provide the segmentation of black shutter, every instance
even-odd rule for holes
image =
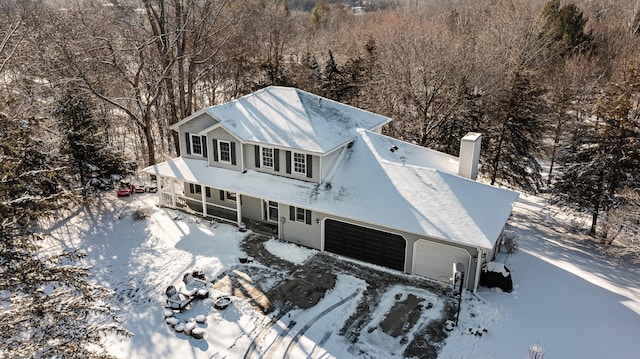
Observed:
[[[231,142],[230,144],[231,158],[231,163],[232,165],[236,165],[236,149],[235,142]]]
[[[207,145],[206,136],[201,136],[202,150],[203,157],[207,158],[208,156]]]
[[[291,174],[291,151],[286,151],[286,172],[287,174]]]
[[[216,162],[218,162],[218,151],[217,140],[215,139],[212,140],[213,144],[213,160]]]
[[[186,131],[185,136],[186,150],[187,154],[191,154],[190,134],[187,132]]]
[[[225,192],[224,190],[220,190],[219,193],[221,202],[222,201],[226,200],[225,199]]]
[[[206,193],[206,197],[211,197],[210,187],[205,187]]]
[[[306,177],[308,178],[312,178],[312,162],[313,156],[308,154],[306,157]]]
[[[190,183],[189,186],[190,193],[194,194],[195,193],[194,184]]]
[[[279,151],[278,149],[274,149],[273,151],[274,161],[274,170],[277,172],[279,172]]]
[[[290,208],[290,219],[291,221],[295,221],[296,219],[296,208],[292,206],[288,207]]]
[[[256,168],[260,168],[260,146],[256,145],[254,146],[255,152],[255,166]]]
[[[309,210],[305,210],[305,222],[307,225],[311,225],[311,211]]]

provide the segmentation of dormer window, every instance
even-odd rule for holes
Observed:
[[[218,150],[220,162],[231,163],[231,145],[229,141],[219,140],[218,143]]]
[[[306,175],[307,173],[306,160],[306,155],[301,153],[293,153],[293,169],[294,173],[299,174]]]

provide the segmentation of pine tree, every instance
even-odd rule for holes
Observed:
[[[442,121],[430,132],[430,136],[426,146],[430,148],[456,156],[459,154],[460,144],[460,139],[465,136],[468,132],[484,132],[484,113],[481,105],[482,95],[474,91],[468,85],[466,78],[462,78],[457,86],[452,89],[453,99],[452,109],[449,116]]]
[[[640,110],[637,105],[640,101],[640,78],[636,69],[621,85],[611,84],[602,96],[597,104],[598,121],[592,121],[582,124],[580,140],[565,148],[560,170],[552,189],[552,199],[554,203],[589,212],[592,217],[592,224],[589,232],[593,237],[596,233],[599,214],[620,206],[622,202],[618,194],[628,188],[637,189],[640,184]]]
[[[541,167],[536,158],[541,153],[542,145],[541,139],[544,128],[543,118],[548,111],[548,107],[542,96],[544,92],[530,81],[530,75],[520,68],[512,76],[509,85],[497,99],[494,106],[496,112],[487,114],[490,118],[490,122],[487,132],[486,151],[487,155],[483,161],[483,171],[490,179],[492,185],[503,182],[526,191],[536,193],[542,184]]]
[[[575,4],[568,4],[564,6],[560,6],[560,0],[549,0],[545,6],[542,13],[542,28],[540,37],[547,47],[546,55],[547,59],[551,60],[587,50],[591,43],[592,36],[584,32],[587,21],[582,12]]]
[[[106,123],[93,117],[93,109],[89,101],[79,95],[68,93],[58,103],[58,108],[53,112],[57,120],[58,129],[62,136],[60,153],[67,155],[72,168],[71,173],[77,175],[78,187],[82,188],[86,193],[90,193],[112,189],[119,180],[131,174],[134,168],[132,164],[126,160],[122,154],[114,150],[108,145],[104,129]]]
[[[32,120],[16,120],[0,115],[0,211],[0,306],[0,322],[3,326],[0,336],[0,357],[41,357],[45,358],[84,357],[89,358],[108,357],[100,341],[106,333],[127,333],[117,325],[116,311],[107,304],[110,292],[91,281],[88,267],[78,265],[77,261],[85,255],[76,251],[64,251],[57,253],[42,251],[41,243],[46,236],[38,232],[38,224],[45,219],[49,219],[64,206],[76,203],[77,196],[66,187],[66,166],[48,150],[49,146],[41,140],[37,122]]]
[[[347,99],[348,95],[351,90],[351,86],[350,84],[338,67],[335,61],[331,50],[329,50],[329,58],[324,68],[322,80],[322,88],[323,96],[332,99],[336,101],[343,102]]]

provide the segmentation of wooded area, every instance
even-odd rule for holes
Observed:
[[[640,247],[638,183],[640,171],[640,1],[480,0],[407,0],[362,2],[255,0],[5,0],[0,3],[0,121],[1,150],[0,216],[5,234],[16,242],[3,241],[3,266],[19,257],[13,249],[30,244],[31,224],[66,203],[108,189],[133,170],[178,155],[178,138],[168,127],[205,106],[222,103],[269,85],[292,86],[393,118],[385,134],[457,156],[460,137],[470,131],[483,133],[482,177],[492,184],[503,185],[530,193],[547,192],[552,201],[592,216],[590,234],[608,242]],[[0,291],[20,281],[6,281],[4,272]],[[548,177],[542,177],[542,166],[548,166]]]

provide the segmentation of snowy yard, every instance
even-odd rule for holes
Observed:
[[[217,287],[212,290],[213,297],[196,301],[188,311],[175,315],[185,323],[201,314],[207,320],[194,325],[204,329],[205,338],[200,340],[178,333],[166,323],[163,316],[164,290],[169,284],[180,285],[184,273],[200,268],[211,279],[233,272],[238,278],[244,292],[253,293],[268,289],[277,283],[264,276],[258,284],[236,268],[239,258],[247,257],[241,246],[245,233],[240,233],[235,227],[219,224],[215,226],[179,212],[155,207],[156,195],[142,194],[122,199],[106,198],[90,210],[82,209],[54,227],[51,232],[70,247],[78,247],[86,251],[96,279],[115,291],[124,327],[133,333],[132,338],[107,338],[111,353],[123,358],[237,358],[244,357],[283,358],[402,358],[407,341],[411,341],[421,327],[443,315],[448,299],[428,290],[403,284],[389,287],[369,314],[370,322],[356,338],[340,335],[346,319],[355,314],[367,284],[360,278],[338,273],[332,288],[311,308],[266,314],[244,297],[232,295],[231,305],[225,310],[213,309],[213,301],[217,295],[229,294]],[[498,261],[504,262],[514,276],[514,291],[510,293],[481,288],[475,296],[465,294],[459,327],[452,331],[438,358],[526,358],[530,344],[540,344],[546,351],[544,358],[636,358],[640,350],[640,272],[637,265],[618,262],[595,251],[591,242],[582,240],[570,231],[567,218],[561,212],[547,208],[539,198],[523,196],[517,205],[509,228],[521,239],[518,251],[511,255],[500,254]],[[421,314],[403,336],[393,337],[380,328],[394,326],[385,320],[395,304],[413,298],[422,299]],[[303,265],[318,252],[269,239],[264,246],[269,252],[298,266]],[[135,221],[131,216],[138,209],[147,211],[149,218]],[[482,336],[472,335],[470,329],[488,329]],[[265,273],[278,273],[275,269],[264,268]],[[260,270],[256,262],[248,264]]]

